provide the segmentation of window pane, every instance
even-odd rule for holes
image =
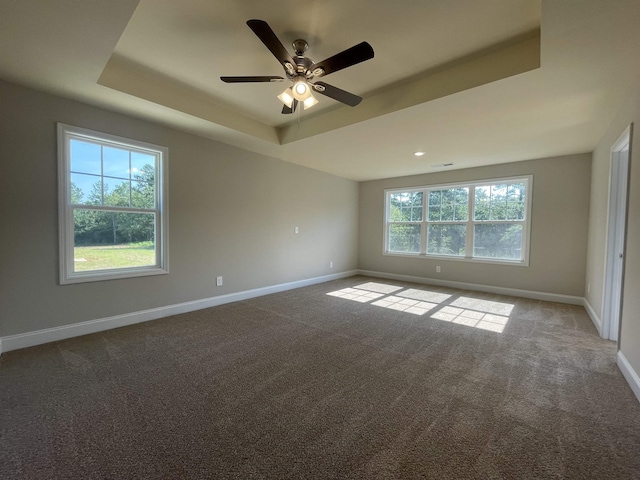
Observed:
[[[70,139],[70,170],[74,172],[101,175],[101,146],[96,144],[86,142],[74,139]]]
[[[440,205],[434,206],[429,205],[429,213],[428,220],[431,221],[440,221]]]
[[[468,205],[466,204],[462,204],[460,205],[456,205],[455,207],[454,216],[454,220],[459,221],[467,221],[468,219]]]
[[[129,178],[129,151],[117,148],[103,146],[103,175],[127,179]]]
[[[525,205],[526,183],[514,183],[512,184],[499,184],[475,187],[475,194],[474,220],[478,221],[497,220],[523,220],[525,217]]]
[[[114,212],[80,209],[74,209],[73,213],[74,225],[74,271],[86,271],[145,266],[151,266],[156,264],[155,246],[155,213],[138,213]]]
[[[525,206],[524,202],[512,202],[510,201],[507,206],[507,220],[524,220]]]
[[[421,229],[420,225],[397,225],[391,224],[389,227],[389,252],[416,253],[420,253],[421,234],[420,233]]]
[[[476,187],[475,188],[475,201],[476,203],[481,202],[489,202],[490,200],[490,187],[488,186],[478,186]]]
[[[507,220],[507,186],[503,184],[501,185],[491,185],[491,196],[490,203],[491,203],[489,220]]]
[[[422,221],[423,192],[413,192],[410,194],[411,208],[411,221]]]
[[[401,192],[403,193],[391,194],[390,197],[390,221],[395,222],[422,221],[422,212],[423,192]]]
[[[454,205],[452,204],[443,204],[441,208],[441,221],[453,221],[454,219]]]
[[[151,209],[155,208],[155,192],[154,183],[131,181],[131,206],[138,208],[146,208]]]
[[[144,168],[144,170],[150,170],[152,173],[155,169],[156,157],[153,155],[136,152],[131,152],[131,171],[132,179],[136,173],[142,172]]]
[[[390,200],[389,222],[399,222],[403,220],[402,215],[402,204],[397,195],[391,195]]]
[[[455,202],[455,189],[444,189],[446,190],[441,190],[442,194],[442,203],[445,204],[451,204]]]
[[[503,224],[478,224],[474,226],[474,256],[488,258],[518,260],[522,259],[522,224]]]
[[[483,201],[479,202],[476,202],[474,208],[474,220],[479,221],[489,220],[490,214],[490,203],[487,201]]]
[[[129,181],[123,181],[119,179],[104,177],[104,205],[109,206],[113,206],[130,207],[130,186]],[[113,189],[110,185],[114,185]]]
[[[429,221],[433,222],[440,221],[450,222],[455,221],[466,221],[468,218],[468,188],[453,188],[429,192]]]
[[[507,184],[497,184],[491,186],[491,199],[492,203],[497,203],[506,201],[507,191]]]
[[[421,205],[419,206],[414,206],[412,210],[412,214],[411,219],[413,221],[422,221],[422,207]]]
[[[455,190],[455,200],[456,204],[461,205],[466,205],[468,202],[468,197],[469,195],[468,188],[459,188]]]
[[[490,220],[507,220],[507,207],[506,202],[497,203],[492,201],[490,211]]]
[[[442,225],[428,225],[427,236],[427,254],[465,256],[466,227],[464,225],[448,224]]]
[[[155,191],[155,168],[154,163],[144,163],[143,166],[132,168],[132,193],[132,206],[139,208],[155,208],[156,204]],[[132,152],[132,166],[134,163],[134,159],[154,162],[155,158],[150,155],[145,155]]]
[[[99,205],[102,203],[102,180],[101,176],[72,173],[71,176],[70,203],[74,204]]]
[[[514,184],[508,184],[508,195],[509,201],[521,202],[525,202],[525,183],[516,183]]]

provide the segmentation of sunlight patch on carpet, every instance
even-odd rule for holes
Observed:
[[[362,303],[365,303],[383,296],[385,295],[382,293],[369,292],[352,288],[346,288],[336,291],[327,293],[327,295],[333,296]]]
[[[418,315],[423,315],[429,311],[437,307],[438,305],[434,303],[420,301],[394,296],[389,296],[374,302],[371,304],[374,305],[390,309]]]
[[[463,309],[450,306],[445,306],[430,317],[432,318],[443,321],[496,332],[502,333],[510,317],[472,310]]]
[[[370,282],[327,293],[327,295],[360,303],[369,303],[375,306],[420,316],[430,313],[429,318],[454,324],[500,333],[504,331],[514,307],[512,304],[479,299],[463,296],[456,298],[447,305],[444,304],[451,299],[452,295],[448,294],[416,289],[404,289],[400,286]]]
[[[364,290],[385,294],[389,294],[403,289],[403,287],[392,285],[373,282],[369,282],[354,286],[354,288]]]

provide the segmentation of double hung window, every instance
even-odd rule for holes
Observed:
[[[167,273],[167,205],[166,176],[167,148],[66,125],[58,124],[59,160],[60,280],[62,284]]]
[[[422,256],[426,257],[437,256],[462,259],[528,264],[528,245],[530,218],[532,176],[491,180],[449,185],[435,185],[416,188],[386,190],[385,254]]]

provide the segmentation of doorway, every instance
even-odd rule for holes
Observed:
[[[622,301],[625,255],[625,240],[627,209],[627,199],[629,164],[629,154],[632,125],[629,125],[611,149],[611,154],[608,221],[604,302],[603,311],[603,326],[602,337],[611,340],[618,341],[622,308]]]

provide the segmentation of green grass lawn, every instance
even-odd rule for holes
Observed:
[[[140,242],[142,243],[116,245],[114,246],[95,246],[75,247],[74,252],[74,259],[75,271],[86,271],[119,268],[155,265],[155,250],[152,242]]]

